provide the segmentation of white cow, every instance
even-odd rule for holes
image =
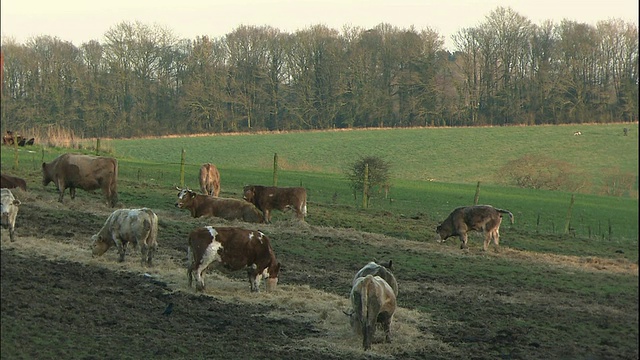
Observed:
[[[15,241],[15,223],[19,208],[18,206],[22,203],[16,199],[10,190],[6,188],[1,188],[1,224],[3,229],[9,229],[10,241]]]
[[[353,286],[350,295],[352,309],[351,313],[347,313],[350,317],[350,324],[355,333],[363,337],[363,346],[364,350],[370,350],[376,328],[376,323],[381,323],[385,333],[385,342],[391,342],[390,327],[393,315],[396,309],[396,297],[392,288],[385,280],[378,276],[367,275],[364,277],[359,277]]]
[[[142,264],[152,265],[152,261],[153,255],[157,249],[157,243],[158,221],[157,215],[151,210],[147,208],[139,209],[122,209],[116,210],[109,216],[101,230],[96,234],[92,236],[92,252],[93,256],[99,256],[105,253],[111,246],[116,245],[119,255],[119,262],[123,262],[128,243],[132,243],[135,249],[140,245],[141,257]]]

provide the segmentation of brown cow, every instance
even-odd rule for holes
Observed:
[[[256,185],[248,185],[243,188],[244,199],[249,202],[255,205],[259,210],[263,212],[266,223],[271,223],[271,217],[270,210],[276,209],[284,212],[289,209],[294,209],[299,220],[303,220],[307,213],[307,196],[306,189],[301,187],[271,187]]]
[[[246,222],[259,223],[263,223],[264,219],[262,215],[254,205],[240,199],[226,198],[222,198],[206,195],[197,194],[193,191],[187,188],[183,189],[178,188],[179,192],[177,201],[175,204],[176,207],[189,210],[193,218],[212,216],[222,218],[228,220],[241,220]]]
[[[202,194],[214,196],[218,197],[220,192],[220,175],[218,170],[215,165],[210,163],[206,163],[201,166],[200,170],[199,179],[200,187]]]
[[[1,223],[2,228],[9,229],[10,241],[15,241],[15,223],[21,201],[17,200],[9,189],[3,188],[1,190]]]
[[[152,258],[158,247],[157,239],[158,227],[158,219],[156,214],[151,210],[147,208],[139,209],[120,209],[116,210],[108,217],[100,231],[96,234],[92,236],[92,256],[100,256],[106,252],[111,246],[116,245],[119,255],[119,262],[123,262],[128,243],[132,243],[135,248],[140,247],[142,265],[152,265]]]
[[[370,350],[376,328],[376,323],[381,323],[385,333],[385,342],[391,342],[390,327],[393,315],[396,309],[396,297],[392,288],[384,279],[378,276],[366,275],[367,276],[357,278],[351,290],[350,297],[352,308],[351,313],[347,313],[350,317],[350,325],[356,334],[363,337],[363,346],[364,350]]]
[[[489,205],[476,205],[456,208],[441,224],[437,226],[438,242],[443,241],[452,236],[458,236],[461,241],[461,249],[467,248],[467,233],[470,231],[479,231],[484,232],[485,236],[483,249],[486,251],[492,238],[496,247],[499,246],[499,229],[502,219],[502,214],[508,214],[512,223],[515,221],[512,213],[506,210],[495,208]]]
[[[352,287],[357,282],[358,278],[367,276],[368,275],[378,276],[385,280],[393,290],[393,291],[397,298],[398,292],[398,287],[396,278],[390,270],[392,269],[392,260],[387,263],[379,263],[372,261],[359,270],[354,277],[352,283]]]
[[[275,290],[278,280],[280,265],[277,261],[269,239],[266,235],[259,231],[230,227],[217,227],[207,226],[195,229],[190,233],[188,243],[188,257],[192,262],[188,270],[188,282],[191,287],[195,271],[196,291],[202,291],[205,287],[203,272],[215,261],[220,263],[227,269],[235,271],[246,267],[252,292],[258,292],[262,278],[266,278],[266,291]]]
[[[48,185],[52,180],[58,189],[59,195],[58,201],[62,203],[65,190],[69,187],[72,200],[75,198],[76,188],[83,189],[87,191],[95,190],[101,188],[107,200],[107,204],[114,208],[118,200],[117,187],[118,164],[116,159],[109,157],[99,157],[87,155],[75,154],[67,153],[59,156],[51,162],[42,164],[43,186]]]
[[[18,188],[22,189],[24,191],[28,190],[27,189],[26,181],[24,179],[17,177],[5,174],[0,174],[0,188],[8,188],[6,189]]]

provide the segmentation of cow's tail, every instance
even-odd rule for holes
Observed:
[[[377,307],[375,303],[376,299],[375,298],[371,298],[369,293],[374,286],[373,281],[373,276],[367,275],[363,281],[362,298],[362,308],[364,321],[363,328],[363,346],[365,350],[370,349],[375,331],[375,329],[377,318]]]
[[[151,246],[156,246],[157,244],[158,225],[158,218],[157,216],[152,210],[145,208],[145,211],[149,214],[150,220],[150,228],[148,245]]]
[[[515,223],[514,222],[514,217],[512,213],[510,211],[502,209],[495,209],[499,212],[502,213],[507,214],[509,215],[511,224]]]

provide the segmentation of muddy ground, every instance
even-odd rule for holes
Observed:
[[[184,222],[190,227],[212,222],[190,218],[184,213],[171,209],[159,211],[161,248],[152,269],[140,267],[136,253],[129,254],[124,264],[117,264],[114,248],[98,259],[91,259],[88,240],[100,227],[112,209],[96,204],[99,195],[92,197],[81,192],[81,198],[60,205],[50,193],[34,191],[20,194],[23,200],[18,221],[18,241],[10,243],[6,231],[2,231],[1,270],[1,359],[324,359],[545,359],[564,355],[573,359],[634,358],[639,349],[616,350],[616,339],[600,344],[563,344],[561,339],[545,339],[544,334],[519,323],[517,318],[538,317],[541,310],[548,312],[549,321],[582,321],[573,314],[538,294],[529,294],[538,302],[530,307],[521,305],[525,300],[516,298],[518,289],[497,292],[491,290],[492,279],[483,284],[451,285],[433,274],[426,283],[423,274],[400,271],[397,275],[401,289],[398,301],[400,308],[395,319],[393,344],[376,343],[370,352],[362,352],[360,340],[352,335],[342,311],[346,307],[351,278],[361,265],[332,260],[331,251],[349,251],[359,258],[371,255],[384,257],[398,251],[416,252],[433,250],[402,248],[404,241],[337,229],[322,229],[306,224],[263,225],[269,233],[277,233],[277,254],[283,265],[280,288],[275,294],[251,294],[243,272],[207,276],[208,292],[199,295],[186,286]],[[324,258],[305,256],[304,250],[294,247],[303,239],[314,246],[322,246],[328,255]],[[484,321],[495,315],[513,317],[512,327],[493,328]],[[627,315],[614,313],[611,324],[622,321]],[[423,311],[430,308],[440,309],[429,315]],[[589,304],[595,307],[610,311],[605,305]]]

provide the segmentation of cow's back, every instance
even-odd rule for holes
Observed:
[[[397,297],[398,292],[398,288],[397,281],[395,277],[391,271],[384,266],[378,264],[374,262],[370,262],[358,271],[354,277],[351,285],[355,285],[359,278],[364,277],[368,275],[377,276],[385,280],[391,288]]]
[[[14,188],[19,188],[26,192],[27,189],[27,185],[25,180],[24,179],[9,175],[5,174],[0,174],[0,188],[5,188],[9,189]]]

